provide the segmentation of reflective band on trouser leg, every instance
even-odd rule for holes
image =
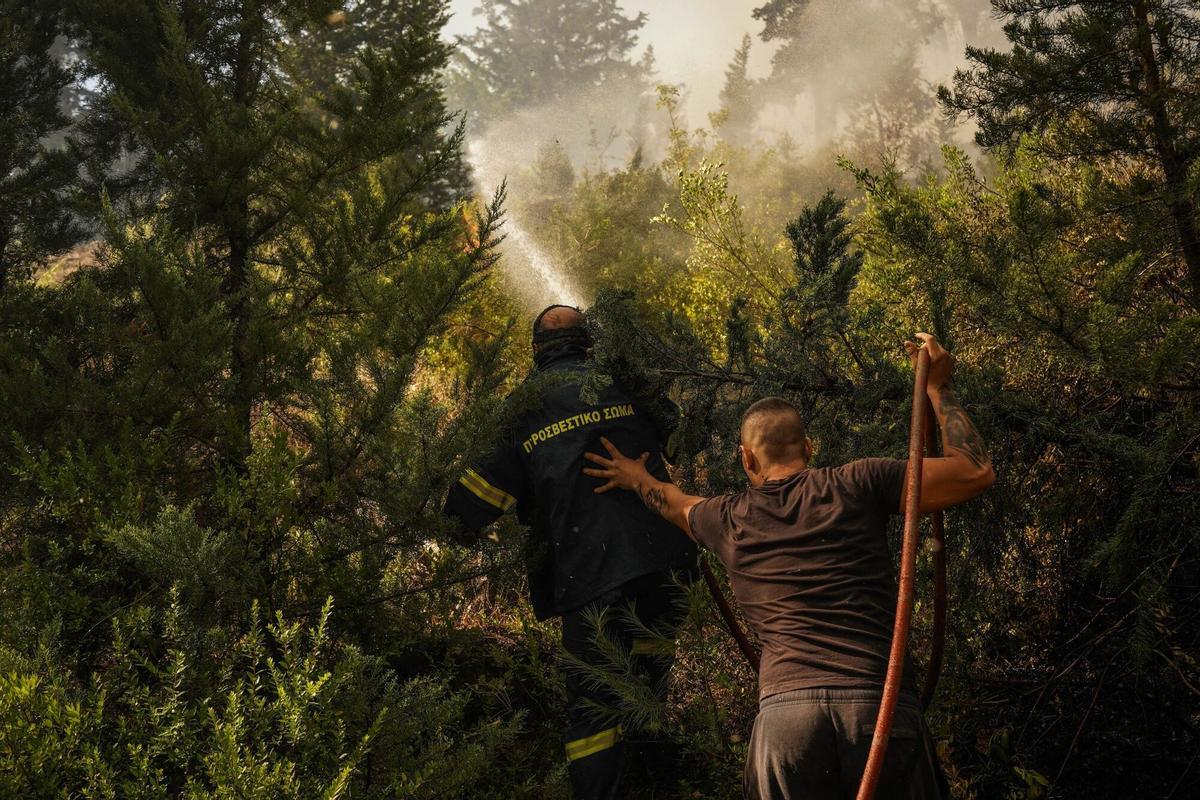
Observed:
[[[618,725],[590,736],[567,742],[565,747],[568,761],[574,761],[611,748],[620,741],[621,727]]]

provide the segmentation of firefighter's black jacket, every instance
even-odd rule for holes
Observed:
[[[599,495],[593,491],[604,481],[583,474],[585,452],[605,453],[599,438],[605,436],[630,458],[650,451],[647,469],[659,479],[667,479],[661,452],[663,445],[655,425],[640,406],[614,385],[598,391],[596,404],[585,403],[579,395],[586,351],[575,346],[558,348],[546,358],[539,358],[538,370],[562,375],[563,380],[547,384],[540,407],[524,414],[487,461],[469,468],[448,495],[444,512],[459,519],[468,531],[477,531],[514,507],[522,524],[530,525],[537,555],[530,563],[529,582],[534,612],[540,620],[572,610],[630,580],[653,572],[687,568],[695,564],[696,550],[684,533],[645,506],[635,493],[616,489]]]

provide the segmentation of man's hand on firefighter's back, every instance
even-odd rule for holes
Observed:
[[[606,457],[586,451],[584,456],[598,467],[584,467],[583,472],[590,476],[605,479],[605,483],[593,489],[597,493],[604,493],[614,489],[623,489],[635,492],[645,505],[679,528],[691,538],[692,534],[688,519],[689,511],[704,498],[686,494],[671,482],[658,480],[645,468],[649,453],[643,453],[635,459],[623,455],[617,447],[605,437],[600,437],[601,443],[610,456]]]
[[[606,483],[595,488],[595,493],[600,494],[616,489],[623,489],[637,491],[643,480],[651,477],[645,466],[650,454],[646,451],[635,459],[624,456],[607,438],[602,436],[599,441],[609,454],[609,459],[588,451],[583,456],[601,468],[584,468],[583,472],[590,476],[607,479]]]

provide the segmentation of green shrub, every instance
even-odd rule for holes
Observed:
[[[466,723],[469,693],[451,691],[440,681],[423,677],[401,682],[377,660],[330,640],[331,602],[312,623],[284,621],[282,615],[265,625],[254,608],[249,629],[230,642],[216,629],[200,632],[190,625],[185,608],[174,591],[170,605],[159,614],[144,606],[124,611],[113,620],[112,643],[101,666],[83,686],[64,670],[47,667],[52,658],[26,659],[9,649],[0,654],[0,797],[215,798],[463,797],[476,793],[493,761],[515,739],[520,716]]]

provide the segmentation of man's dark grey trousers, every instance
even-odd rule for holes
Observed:
[[[853,800],[867,760],[881,693],[877,690],[825,689],[803,689],[774,694],[762,700],[751,738],[744,779],[745,796],[751,800]],[[912,694],[900,693],[880,783],[875,796],[876,800],[941,800],[950,796],[919,703]]]

